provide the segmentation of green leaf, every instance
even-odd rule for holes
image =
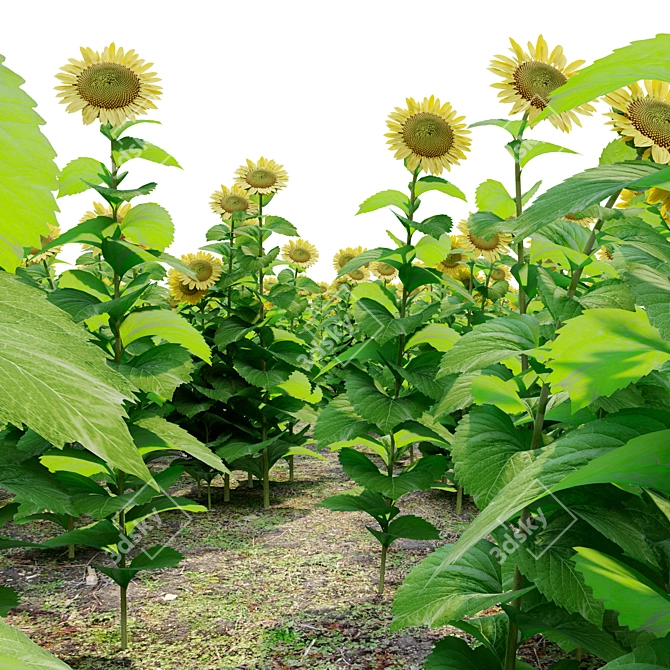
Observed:
[[[125,190],[119,189],[115,189],[101,186],[85,181],[84,183],[95,190],[109,202],[114,203],[128,202],[136,197],[149,194],[156,188],[157,184],[153,182],[148,183],[136,189]]]
[[[652,326],[658,329],[664,340],[670,340],[670,312],[667,307],[670,302],[670,279],[667,272],[665,274],[645,265],[634,263],[628,263],[624,275],[624,280],[629,287],[635,302],[643,307]]]
[[[391,477],[387,474],[382,473],[368,457],[352,448],[344,447],[340,452],[339,460],[346,474],[360,486],[371,491],[379,493],[392,499],[396,500],[407,493],[418,490],[426,490],[432,487],[443,474],[447,467],[447,461],[445,457],[440,455],[424,457],[418,460],[411,469],[406,469],[402,474]]]
[[[339,441],[352,439],[365,434],[374,428],[370,423],[357,414],[349,400],[342,394],[334,399],[321,411],[314,429],[314,437],[321,446],[328,446]]]
[[[294,237],[299,235],[297,230],[294,225],[284,218],[277,216],[268,216],[264,218],[264,224],[267,229],[280,234]]]
[[[625,188],[637,188],[636,182],[653,175],[656,180],[662,169],[653,163],[641,162],[606,165],[588,169],[569,178],[540,195],[534,202],[514,223],[512,230],[519,239],[529,237],[545,225],[574,212],[578,212],[601,201]]]
[[[49,235],[48,224],[57,225],[55,214],[58,209],[52,191],[56,190],[58,170],[54,162],[55,151],[42,133],[40,127],[45,121],[34,111],[35,103],[21,88],[24,80],[3,65],[4,57],[0,56],[0,165],[0,267],[12,273],[23,261],[24,247],[42,248],[40,237]]]
[[[105,354],[97,346],[88,342],[85,330],[76,325],[60,310],[48,302],[42,293],[25,285],[10,275],[0,272],[0,340],[3,344],[0,360],[0,423],[9,422],[17,426],[27,425],[57,447],[69,442],[78,442],[113,466],[150,483],[152,478],[133,444],[125,424],[123,402],[132,399],[131,387],[125,379],[109,368]]]
[[[575,547],[577,553],[573,559],[577,570],[582,573],[587,584],[592,588],[595,595],[604,601],[606,607],[619,612],[618,621],[633,630],[645,630],[660,637],[670,634],[670,596],[634,569],[613,558],[593,549],[582,547]]]
[[[517,137],[521,129],[523,121],[519,120],[497,119],[491,119],[473,123],[468,127],[471,128],[489,125],[499,127],[506,130],[515,138]]]
[[[95,568],[112,579],[118,585],[123,588],[127,587],[135,576],[140,572],[144,570],[164,569],[170,567],[176,567],[183,558],[181,553],[169,547],[154,547],[144,551],[132,560],[129,567],[123,568],[111,568],[106,566],[94,565]]]
[[[357,214],[365,213],[389,206],[393,206],[397,207],[407,214],[409,207],[408,196],[401,192],[396,190],[386,190],[375,194],[364,201],[360,206]]]
[[[416,418],[426,409],[421,402],[410,396],[395,398],[389,396],[377,389],[371,377],[361,371],[351,370],[347,376],[346,383],[347,395],[357,413],[376,425],[384,433],[389,433],[400,423]]]
[[[498,670],[502,667],[498,658],[485,646],[479,646],[475,648],[470,647],[466,641],[456,637],[448,636],[436,643],[431,653],[427,658],[424,665],[424,670]],[[522,670],[522,664],[517,661],[515,669]]]
[[[407,343],[406,350],[422,344],[427,344],[440,352],[445,352],[451,349],[460,338],[459,334],[447,324],[431,323],[414,333]]]
[[[311,404],[320,402],[323,396],[323,393],[320,387],[316,386],[313,391],[309,378],[303,373],[298,371],[293,371],[285,382],[280,383],[278,387],[285,391],[291,397],[307,402]]]
[[[516,205],[514,200],[509,194],[502,183],[495,180],[489,179],[478,186],[476,190],[476,203],[479,210],[491,212],[503,219],[507,219],[516,215]]]
[[[360,494],[351,492],[330,496],[316,506],[323,507],[332,511],[345,512],[365,512],[377,519],[386,518],[392,509],[398,509],[389,507],[385,499],[381,494],[367,490],[363,490]]]
[[[623,656],[603,666],[602,670],[667,670],[670,666],[670,639],[666,638],[654,640],[648,644],[635,648],[632,653]]]
[[[575,151],[552,143],[530,139],[526,139],[521,141],[518,152],[520,160],[520,164],[522,168],[530,162],[535,157],[548,153],[561,152],[573,154],[578,154]],[[514,151],[510,145],[506,147],[514,158]]]
[[[125,214],[120,227],[125,237],[134,243],[162,251],[173,243],[174,235],[174,225],[168,212],[162,207],[154,203],[144,203],[133,207]]]
[[[69,243],[84,243],[93,244],[99,247],[103,237],[108,236],[112,234],[117,225],[110,217],[96,217],[82,222],[67,231],[60,234],[56,239],[42,247],[42,250],[46,250]]]
[[[616,309],[592,309],[567,322],[558,332],[558,338],[532,353],[541,361],[548,361],[553,370],[548,377],[553,389],[568,391],[574,410],[585,406],[600,396],[607,396],[657,369],[670,358],[670,348],[651,325],[643,311],[632,312]]]
[[[438,238],[443,234],[451,232],[453,224],[452,218],[444,214],[439,214],[427,218],[421,222],[413,221],[410,225],[417,230],[425,234]]]
[[[351,293],[352,297],[356,300],[363,298],[368,298],[377,302],[384,306],[390,313],[397,313],[397,309],[392,297],[387,289],[383,288],[380,284],[371,282],[366,282],[355,285]]]
[[[426,321],[433,317],[440,307],[436,304],[432,305],[417,314],[402,318],[396,317],[382,305],[374,300],[367,298],[361,298],[355,303],[354,310],[357,322],[364,333],[381,345],[400,335],[410,335]]]
[[[539,342],[539,323],[534,317],[527,315],[511,315],[496,318],[476,327],[461,338],[443,357],[439,376],[457,372],[464,373],[484,368],[533,349]]]
[[[9,611],[19,603],[19,598],[17,592],[10,588],[5,586],[0,586],[0,617],[6,617]]]
[[[488,404],[493,405],[505,412],[512,415],[529,411],[528,408],[520,398],[516,388],[516,384],[512,380],[506,381],[494,376],[479,376],[472,379],[471,392],[475,403],[480,404]]]
[[[86,182],[100,184],[104,181],[100,175],[104,173],[104,167],[100,161],[92,158],[81,157],[71,161],[63,168],[58,177],[58,198],[70,195],[81,193],[91,188]]]
[[[600,155],[599,164],[604,165],[636,160],[637,156],[637,151],[619,139],[611,141],[603,150]]]
[[[417,180],[415,191],[415,196],[418,197],[427,191],[436,190],[446,194],[447,195],[466,201],[467,199],[463,192],[453,184],[442,178],[436,176],[428,175]]]
[[[389,525],[387,533],[394,540],[400,538],[415,540],[439,540],[440,536],[439,531],[431,523],[420,517],[408,514],[395,518]]]
[[[552,92],[550,105],[533,121],[536,123],[552,114],[557,114],[573,109],[582,104],[591,102],[599,97],[612,92],[629,84],[644,79],[670,81],[670,66],[667,59],[667,55],[670,49],[670,35],[660,34],[653,38],[633,42],[627,46],[614,50],[612,54],[597,60],[592,64],[580,70],[561,87]]]
[[[420,239],[415,248],[416,252],[416,256],[419,260],[427,265],[433,266],[438,264],[450,255],[452,249],[449,235],[444,234],[438,240],[430,235],[426,235]]]
[[[157,336],[169,342],[181,345],[193,354],[207,363],[211,363],[211,353],[209,347],[200,333],[185,319],[175,312],[160,309],[129,313],[120,326],[119,333],[124,346],[127,347],[130,343],[143,337],[153,337]]]
[[[135,422],[131,428],[131,433],[135,439],[137,435],[134,426],[139,427],[143,431],[141,435],[141,446],[157,447],[181,451],[190,455],[211,467],[224,473],[228,471],[221,460],[206,446],[181,427],[160,417],[150,417]]]
[[[159,396],[167,399],[171,399],[176,388],[189,381],[194,367],[191,356],[187,350],[180,345],[167,343],[151,348],[127,362],[117,366],[117,370],[134,384],[140,390],[149,393],[154,393]]]
[[[181,167],[175,158],[159,147],[143,140],[131,137],[125,137],[115,142],[114,156],[118,166],[122,165],[128,161],[135,158],[139,158],[163,165],[181,168]]]
[[[215,345],[221,350],[225,349],[228,345],[241,339],[254,330],[254,326],[236,316],[231,316],[224,319],[217,329],[214,338]]]
[[[99,301],[106,301],[111,300],[107,286],[100,278],[93,274],[84,270],[69,270],[62,273],[59,277],[59,287],[62,289],[74,289],[85,292],[99,299]]]
[[[505,591],[502,584],[501,568],[496,558],[495,545],[485,540],[481,540],[459,559],[445,566],[445,561],[453,551],[454,545],[446,545],[437,549],[412,570],[397,593],[393,605],[394,620],[390,629],[395,630],[408,626],[427,626],[434,628],[453,623],[465,617],[473,616],[484,610],[510,600],[533,589],[533,586],[517,591]]]
[[[477,212],[470,215],[467,221],[468,230],[474,235],[487,239],[491,239],[498,233],[503,232],[509,228],[509,223],[505,220],[492,212],[487,211],[483,212]]]
[[[0,620],[0,667],[4,670],[72,670],[70,666],[64,663],[54,656],[31,641],[28,636],[5,623]]]

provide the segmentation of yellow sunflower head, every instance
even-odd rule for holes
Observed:
[[[60,236],[60,228],[51,224],[47,224],[50,232],[46,236],[40,235],[40,248],[33,247],[29,249],[29,254],[31,257],[25,263],[29,265],[41,263],[55,256],[61,251],[61,247],[53,247],[46,251],[42,252],[41,249],[48,244],[52,242]]]
[[[195,280],[182,273],[178,273],[181,283],[191,289],[196,289],[200,291],[206,290],[215,284],[221,275],[222,270],[222,266],[220,261],[210,253],[200,251],[195,254],[187,254],[181,256],[181,260],[190,267],[196,276]]]
[[[596,257],[600,260],[605,262],[612,261],[614,258],[613,254],[607,247],[603,246],[596,252]]]
[[[221,216],[222,220],[230,220],[235,212],[242,212],[250,214],[255,214],[258,210],[258,205],[250,199],[250,193],[235,183],[230,189],[222,185],[220,190],[215,191],[211,196],[210,202],[210,206],[213,211]],[[241,225],[236,222],[236,226]]]
[[[367,282],[370,278],[370,273],[369,269],[365,265],[363,267],[353,270],[345,275],[350,281],[357,284]]]
[[[239,167],[235,173],[235,182],[252,194],[273,194],[282,189],[288,184],[288,175],[283,166],[278,164],[273,160],[269,160],[262,157],[256,162],[247,159],[246,164]]]
[[[509,266],[500,264],[493,267],[490,274],[490,278],[492,282],[495,282],[503,280],[507,281],[511,281],[512,277]]]
[[[202,290],[191,286],[185,285],[182,280],[183,276],[178,270],[171,268],[168,272],[168,281],[169,293],[173,300],[179,303],[186,303],[192,305],[197,304],[208,292],[206,289]]]
[[[93,211],[87,211],[81,218],[79,222],[81,223],[94,218],[101,217],[113,218],[113,212],[111,207],[102,203],[94,202],[93,205]],[[132,207],[131,203],[125,202],[126,203],[121,203],[117,209],[116,221],[121,224],[127,213]]]
[[[454,270],[453,274],[449,273],[457,280],[464,284],[467,288],[470,285],[471,275],[470,269],[466,265],[460,264]]]
[[[324,295],[328,293],[330,287],[329,286],[327,282],[321,282],[317,283],[320,289],[320,293]]]
[[[371,264],[370,268],[373,274],[378,278],[386,282],[393,281],[398,275],[398,270],[394,266],[382,261],[376,261]]]
[[[574,222],[583,227],[590,229],[594,225],[597,220],[596,218],[592,217],[576,218],[573,214],[569,214],[562,218]]]
[[[502,78],[502,82],[492,84],[494,88],[500,89],[498,96],[502,102],[512,104],[511,114],[527,113],[531,122],[549,105],[551,93],[564,84],[574,75],[585,61],[576,61],[568,64],[561,46],[557,46],[550,52],[547,44],[541,34],[535,45],[528,41],[528,52],[524,51],[519,44],[510,38],[512,57],[497,54],[491,62],[489,70]],[[550,122],[557,128],[568,133],[572,127],[572,123],[582,126],[575,112],[585,115],[590,115],[596,110],[591,104],[584,104],[572,110],[549,116]]]
[[[89,124],[99,118],[102,124],[109,123],[114,126],[120,126],[128,119],[134,120],[137,114],[146,114],[148,109],[157,109],[152,101],[160,98],[162,88],[156,84],[159,80],[154,72],[149,71],[153,64],[147,63],[138,57],[134,50],[126,51],[112,43],[100,53],[86,47],[81,48],[82,60],[70,59],[68,64],[64,65],[56,76],[62,84],[56,87],[61,104],[67,104],[67,112],[82,112],[84,124]]]
[[[407,160],[407,166],[412,172],[419,168],[438,176],[445,168],[449,171],[452,165],[458,165],[460,161],[465,159],[465,154],[471,143],[463,116],[458,116],[447,101],[441,105],[440,100],[431,96],[418,103],[412,98],[406,98],[407,108],[398,107],[388,116],[387,125],[390,132],[385,134],[390,150],[394,151],[396,159]]]
[[[461,268],[466,267],[462,264],[469,258],[462,252],[463,240],[457,236],[452,235],[450,238],[452,251],[439,263],[434,267],[439,271],[447,274],[454,278],[458,278],[459,274],[462,272]]]
[[[339,250],[333,258],[333,266],[336,272],[338,272],[348,263],[359,255],[367,250],[360,246],[354,248],[350,247]]]
[[[272,288],[272,287],[278,283],[278,279],[274,276],[270,275],[263,277],[263,286],[264,292],[268,293]]]
[[[459,228],[463,235],[461,239],[461,243],[464,249],[473,254],[475,258],[482,256],[488,261],[492,263],[498,259],[503,254],[509,253],[508,245],[512,239],[512,235],[505,233],[496,233],[492,238],[488,239],[474,235],[468,230],[467,220],[460,221]]]
[[[643,158],[651,157],[656,163],[666,164],[670,163],[670,96],[668,82],[646,80],[643,87],[636,83],[605,96],[604,100],[611,106],[613,111],[606,114],[610,119],[609,123],[621,136],[623,142],[633,142],[635,146],[644,148]]]
[[[303,269],[307,269],[317,262],[319,255],[315,246],[305,240],[299,239],[297,241],[291,240],[282,248],[282,258],[288,262]]]

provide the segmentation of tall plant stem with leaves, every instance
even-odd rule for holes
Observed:
[[[263,285],[264,275],[262,263],[263,251],[263,195],[259,193],[259,210],[258,214],[259,222],[259,243],[258,254],[260,263],[258,288],[260,304],[259,313],[259,321],[261,329],[265,314],[264,312],[263,295],[264,289]],[[263,505],[264,509],[270,509],[269,470],[269,454],[268,449],[266,446],[262,452],[263,494]],[[261,409],[261,439],[264,443],[267,439],[267,417]],[[266,347],[261,330],[259,330],[260,347]],[[267,389],[263,393],[263,402],[267,403],[268,396]],[[265,360],[261,360],[261,369],[265,372],[266,366]]]

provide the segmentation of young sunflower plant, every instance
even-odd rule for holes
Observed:
[[[57,236],[53,228],[40,249],[29,249],[25,277],[32,278],[31,266],[41,258],[47,278],[45,299],[77,323],[85,325],[111,371],[115,371],[117,388],[123,392],[123,421],[130,448],[123,450],[121,440],[91,454],[83,448],[85,421],[72,419],[82,432],[65,447],[49,440],[42,433],[10,428],[3,430],[4,442],[28,446],[16,463],[41,479],[39,497],[20,489],[16,494],[17,522],[46,517],[70,531],[42,546],[70,546],[70,556],[76,544],[104,549],[112,559],[115,567],[98,566],[121,587],[121,647],[127,647],[127,587],[138,571],[176,566],[182,555],[168,546],[143,550],[127,564],[130,553],[137,549],[143,534],[137,528],[152,516],[167,510],[204,511],[203,507],[166,493],[182,472],[181,466],[170,466],[159,475],[148,467],[158,456],[173,458],[186,452],[222,472],[227,471],[221,460],[196,439],[166,419],[175,390],[192,376],[192,356],[209,365],[212,353],[200,333],[169,307],[164,290],[155,282],[164,276],[163,262],[179,269],[185,278],[185,291],[202,286],[202,267],[197,258],[180,261],[163,252],[173,239],[173,223],[167,211],[156,203],[134,203],[155,189],[155,182],[135,188],[121,188],[128,174],[126,163],[136,158],[177,166],[175,159],[158,147],[126,134],[137,122],[134,116],[152,107],[160,92],[154,73],[133,53],[111,45],[100,53],[82,48],[82,61],[72,60],[60,76],[62,96],[71,112],[82,111],[85,124],[100,119],[100,131],[109,143],[109,164],[90,158],[79,158],[67,164],[58,177],[59,197],[94,190],[107,204],[96,203],[78,224]],[[88,245],[78,267],[51,277],[48,263],[57,248],[72,243]],[[75,519],[81,519],[83,527],[75,528]]]
[[[670,489],[657,464],[667,463],[670,410],[668,375],[670,348],[667,315],[670,245],[665,209],[668,171],[663,138],[665,84],[650,82],[607,94],[611,124],[620,137],[604,149],[599,164],[549,189],[525,208],[536,187],[522,191],[522,170],[533,157],[565,149],[523,136],[530,122],[548,120],[566,132],[577,119],[574,112],[591,113],[594,107],[578,91],[591,90],[618,70],[621,57],[644,78],[646,58],[632,44],[577,74],[578,64],[567,66],[560,46],[550,53],[542,37],[525,52],[513,42],[513,57],[496,57],[492,69],[505,80],[496,86],[522,119],[479,122],[506,128],[514,139],[506,146],[514,161],[515,193],[511,197],[499,182],[485,181],[477,190],[477,211],[462,229],[460,247],[442,267],[454,278],[458,264],[482,263],[467,287],[486,298],[464,325],[441,359],[435,383],[454,378],[437,405],[458,420],[450,445],[456,481],[472,496],[480,512],[456,544],[440,547],[411,572],[394,600],[394,627],[455,625],[473,637],[474,647],[453,636],[438,642],[425,667],[514,669],[533,667],[516,657],[519,645],[540,632],[574,658],[555,667],[579,667],[584,653],[593,653],[608,663],[605,667],[668,666],[668,554]],[[490,289],[513,278],[519,287],[490,307]],[[551,93],[562,84],[572,104],[553,107]],[[646,458],[655,463],[653,477],[645,466]],[[481,615],[496,605],[498,613]]]

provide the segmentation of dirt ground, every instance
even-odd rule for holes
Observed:
[[[66,551],[10,550],[0,555],[0,583],[15,588],[21,595],[21,604],[11,611],[7,621],[77,670],[283,670],[299,668],[314,670],[420,670],[435,641],[449,631],[412,628],[389,634],[392,598],[408,571],[439,543],[398,540],[390,550],[386,594],[375,594],[380,553],[377,543],[365,528],[366,516],[356,513],[335,513],[315,506],[323,498],[352,488],[333,454],[325,462],[311,458],[296,458],[296,482],[288,483],[288,467],[280,464],[272,470],[272,510],[263,511],[260,484],[249,490],[243,483],[233,491],[231,503],[223,503],[222,481],[214,480],[212,512],[193,515],[185,529],[171,543],[187,557],[178,568],[143,574],[128,587],[130,648],[119,652],[118,587],[101,573],[96,586],[86,585],[87,565],[106,561],[99,552],[78,548],[75,560],[68,560]],[[455,496],[440,490],[412,493],[401,501],[402,510],[426,517],[442,531],[440,543],[454,542],[476,512],[466,504],[463,514],[455,515]],[[539,670],[545,670],[566,655],[542,638],[526,642],[519,655]],[[56,535],[54,525],[46,521],[19,526],[10,524],[2,530],[5,535],[27,539]],[[147,546],[159,545],[178,530],[183,519],[178,511],[161,515],[163,525],[146,538]],[[171,491],[196,499],[194,481],[184,476]],[[586,661],[582,669],[601,667]]]

